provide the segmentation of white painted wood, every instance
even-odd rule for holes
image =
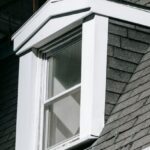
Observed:
[[[86,16],[89,15],[89,12],[83,12],[85,13],[81,13],[64,17],[62,17],[55,19],[50,20],[47,24],[32,37],[17,53],[17,54],[21,54],[23,52],[31,48],[32,47],[38,48],[50,41],[64,33],[69,30],[74,28],[82,23],[82,19]],[[14,44],[20,42],[16,38],[14,41]]]
[[[150,150],[150,147],[146,147],[148,148],[142,149],[145,150]]]
[[[102,15],[109,17],[110,17],[123,20],[126,21],[150,27],[150,19],[147,18],[150,18],[150,11],[148,10],[141,9],[136,7],[126,5],[113,2],[107,1],[96,0],[92,0],[91,3],[91,11],[97,14]]]
[[[99,16],[96,15],[93,19],[83,23],[82,48],[82,67],[81,88],[81,108],[80,129],[80,137],[81,139],[90,135],[99,136],[100,133],[104,125],[104,120],[105,98],[106,78],[107,50],[108,28],[108,18]]]
[[[25,24],[16,32],[12,38],[13,41],[14,39],[18,42],[14,42],[14,50],[17,50],[21,44],[22,45],[33,33],[37,32],[37,31],[45,22],[46,21],[52,17],[52,16],[56,16],[61,14],[68,13],[85,9],[85,8],[89,8],[89,0],[66,0],[60,1],[56,3],[51,3],[51,1],[49,0],[37,13],[26,22],[26,24]]]
[[[92,12],[95,13],[109,17],[115,18],[123,20],[130,22],[139,24],[150,27],[150,20],[146,18],[150,18],[150,11],[146,11],[142,9],[137,8],[130,6],[125,5],[103,0],[91,0],[93,1],[87,0],[80,1],[68,0],[63,0],[65,1],[61,1],[52,4],[49,0],[43,7],[43,8],[28,21],[12,38],[14,41],[14,51],[18,49],[28,38],[30,38],[33,33],[37,33],[39,28],[42,26],[47,19],[57,15],[75,11],[82,10],[86,8],[91,8],[91,11],[87,11],[90,13]],[[57,31],[61,29],[59,27],[59,23],[57,23],[57,27],[55,23],[53,23],[54,19],[51,19],[52,22],[47,24],[47,26],[51,24],[50,28],[48,29],[54,29],[53,33]],[[28,44],[20,51],[23,51],[37,43],[33,37],[31,44],[29,41]],[[71,25],[71,23],[81,19],[86,16],[80,16],[80,15],[72,20],[71,19],[74,15],[71,15],[69,21]],[[61,19],[59,17],[58,22],[59,22],[61,20],[61,22],[65,23],[67,21],[67,17],[61,17]],[[46,32],[40,33],[42,32],[39,33],[43,35],[41,38],[45,35]],[[64,25],[60,24],[63,27],[67,26],[67,24]],[[49,32],[49,36],[52,35],[50,30]],[[117,13],[120,12],[122,13]]]
[[[81,140],[79,136],[77,136],[72,138],[71,139],[66,141],[67,142],[63,142],[62,144],[46,149],[49,150],[70,150],[68,149],[72,148],[76,146],[79,146],[84,143],[94,139],[96,138],[93,136],[89,136],[82,139]]]
[[[38,134],[37,130],[39,125],[39,119],[38,121],[39,115],[39,93],[40,87],[37,81],[39,81],[39,77],[36,75],[40,75],[39,70],[39,65],[38,60],[36,56],[33,52],[29,52],[29,53],[21,57],[20,56],[19,73],[19,83],[18,98],[17,117],[17,125],[16,132],[17,130],[16,139],[16,150],[37,150],[38,138],[37,139]]]
[[[40,125],[38,130],[39,134],[40,135],[36,138],[40,140],[38,141],[39,149],[37,150],[43,150],[44,148],[44,150],[47,148],[45,147],[47,144],[47,140],[43,141],[45,139],[46,139],[48,133],[47,131],[47,134],[42,134],[46,131],[44,130],[48,131],[48,122],[47,123],[44,121],[48,121],[46,119],[48,110],[47,112],[46,110],[45,112],[44,101],[46,99],[47,95],[47,90],[46,92],[47,86],[47,77],[48,67],[48,63],[46,59],[45,60],[45,56],[41,56],[41,54],[39,54],[39,57],[42,57],[41,64],[41,75],[40,73],[41,80],[41,84],[39,94],[40,92],[40,97],[41,101],[40,102],[41,106],[40,108],[40,112],[39,117],[40,115],[39,121],[39,125]],[[45,118],[44,116],[45,114]]]
[[[83,1],[65,0],[59,2],[55,4],[51,4],[49,0],[45,6],[24,25],[16,34],[13,38],[15,44],[14,49],[15,50],[39,28],[45,20],[46,21],[49,17],[68,12],[70,12],[83,9],[89,7],[91,7],[92,12],[97,14],[93,19],[83,23],[83,30],[82,53],[82,71],[81,94],[81,104],[80,133],[80,137],[77,143],[79,144],[83,139],[88,140],[90,135],[97,137],[100,133],[104,125],[105,92],[106,84],[106,65],[108,30],[108,17],[116,18],[130,22],[139,24],[150,27],[150,20],[146,18],[150,18],[150,12],[145,10],[139,9],[108,1],[92,0],[90,6],[88,1]],[[38,142],[39,113],[40,75],[38,66],[40,66],[39,59],[34,55],[33,51],[20,58],[19,81],[18,103],[17,122],[16,150],[37,150]],[[91,14],[91,10],[86,12],[68,16],[60,17],[56,19],[52,19],[41,29],[19,50],[18,55],[32,47],[39,47],[48,42],[61,35],[72,28],[76,27],[77,25],[82,24],[82,19]],[[77,142],[74,142],[69,145],[72,146]],[[40,131],[40,137],[42,136],[42,131]],[[40,138],[40,141],[42,142],[42,138]],[[56,9],[58,11],[53,11]],[[42,150],[42,145],[40,147]]]

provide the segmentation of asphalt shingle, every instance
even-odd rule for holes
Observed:
[[[113,106],[114,104],[114,108],[112,111],[112,106],[109,111],[110,117],[109,116],[104,128],[99,138],[89,149],[92,150],[142,150],[143,147],[150,145],[150,55],[149,51],[150,47],[149,40],[149,35],[143,32],[147,31],[142,27],[134,25],[130,27],[131,26],[124,26],[120,23],[115,29],[114,24],[119,21],[110,21],[114,23],[112,24],[110,30],[111,34],[115,34],[117,37],[120,36],[121,41],[121,47],[119,47],[119,44],[109,45],[110,47],[108,58],[107,75],[107,94],[106,92],[107,104]],[[123,27],[124,32],[117,33]],[[125,31],[128,31],[128,35],[126,37]],[[112,100],[113,103],[108,103]],[[136,32],[134,29],[136,26]],[[137,31],[138,27],[140,30]],[[118,28],[119,25],[121,28]]]

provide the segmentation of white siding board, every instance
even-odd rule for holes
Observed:
[[[36,83],[37,63],[37,59],[34,53],[32,52],[31,52],[27,54],[21,57],[20,57],[19,76],[19,83],[18,98],[17,117],[17,125],[16,132],[17,130],[16,137],[16,150],[36,150],[37,146],[37,140],[38,116],[38,107],[39,103],[37,98],[36,95],[37,84]]]

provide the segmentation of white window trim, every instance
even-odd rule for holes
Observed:
[[[99,136],[100,133],[104,125],[105,103],[105,98],[106,80],[106,76],[107,54],[107,50],[108,28],[108,18],[95,15],[94,19],[93,19],[84,23],[83,22],[82,45],[82,59],[81,88],[81,112],[82,110],[81,117],[81,128],[84,130],[81,130],[81,138],[83,138],[87,137],[92,134],[98,136]],[[95,106],[101,106],[100,110],[95,108],[98,108]],[[88,98],[88,102],[87,104],[87,100]]]
[[[80,8],[81,11],[83,7],[87,9],[90,5],[91,10],[85,16],[79,17],[76,21],[76,19],[64,26],[65,32],[68,30],[78,22],[83,24],[83,39],[82,48],[83,54],[85,59],[82,60],[82,88],[81,95],[82,103],[81,108],[83,112],[81,115],[81,126],[85,126],[85,122],[83,118],[86,116],[86,121],[88,121],[88,126],[82,131],[78,141],[73,143],[69,141],[65,148],[71,147],[75,144],[79,144],[88,140],[92,138],[91,133],[99,134],[104,126],[104,107],[105,101],[106,73],[106,60],[107,50],[108,28],[108,18],[110,17],[115,18],[134,23],[150,27],[150,20],[146,19],[150,17],[150,11],[146,11],[144,10],[118,4],[112,2],[106,1],[93,0],[92,2],[88,3],[84,3]],[[39,67],[43,62],[32,51],[20,57],[19,78],[18,106],[17,117],[17,127],[16,146],[16,150],[38,150],[36,149],[42,150],[42,131],[38,132],[39,128],[42,128],[42,126],[39,127],[39,122],[44,118],[40,115],[41,98],[39,94],[41,90],[40,87],[41,67]],[[33,25],[38,15],[34,16],[32,21],[27,22],[25,25],[13,38],[15,44],[18,43],[18,46],[14,47],[15,51],[31,34],[24,35],[28,28]],[[83,18],[92,13],[98,14],[92,19],[83,23]],[[50,33],[52,37],[60,36],[63,32],[58,28],[58,32]],[[87,97],[91,97],[90,98],[87,108],[83,107],[85,105]],[[91,109],[97,106],[102,106],[102,109],[98,110],[99,109]],[[25,37],[18,42],[19,37],[21,34]],[[24,49],[24,51],[18,51],[18,55],[29,49]],[[67,9],[63,9],[61,13],[65,13]],[[77,10],[78,4],[73,11]],[[100,97],[101,101],[95,100]],[[27,113],[25,108],[30,109]],[[104,75],[100,74],[100,72],[104,72]],[[44,6],[50,9],[48,5]],[[91,112],[89,114],[87,117],[87,112]],[[121,10],[121,14],[117,13]],[[57,34],[60,30],[61,34]],[[27,132],[30,128],[31,132]],[[38,138],[38,137],[40,137],[40,143]],[[55,13],[50,16],[56,15]],[[70,1],[74,3],[74,0]],[[42,16],[44,12],[40,14]],[[100,26],[105,28],[99,28]],[[88,53],[86,52],[88,47]],[[99,63],[99,66],[95,65]],[[99,92],[99,88],[102,92]],[[30,41],[29,40],[24,46]],[[35,46],[33,44],[31,47]],[[86,95],[88,92],[88,96]],[[96,119],[101,118],[103,119]],[[65,22],[65,16],[64,19]],[[94,101],[91,100],[94,99]]]
[[[81,94],[81,112],[82,110],[80,124],[82,130],[81,130],[79,138],[80,139],[75,142],[68,141],[66,145],[62,144],[63,148],[65,149],[69,147],[75,146],[77,144],[82,143],[91,139],[98,137],[104,125],[104,116],[105,96],[106,62],[106,57],[102,57],[107,55],[108,18],[104,17],[96,16],[90,20],[83,23],[83,27],[82,34],[83,35],[82,42],[82,74],[81,79],[82,77],[81,87],[82,85]],[[40,65],[45,62],[40,59],[36,59],[36,55],[32,52],[25,55],[21,56],[20,61],[19,86],[18,98],[18,102],[17,123],[17,131],[16,150],[22,149],[23,150],[37,150],[37,145],[42,150],[42,135],[43,125],[40,126],[40,133],[38,133],[39,128],[39,122],[43,121],[43,115],[39,119],[39,114],[45,109],[41,107],[42,111],[40,113],[39,109],[41,104],[41,98],[39,94],[40,92],[40,84],[41,80],[40,77],[42,74]],[[26,109],[21,110],[23,106],[27,106],[24,108],[28,108],[31,104],[32,102],[32,107],[31,114],[26,113]],[[25,125],[21,122],[22,118],[28,118],[24,120],[26,122]],[[92,109],[96,106],[101,106],[101,109]],[[99,66],[95,65],[97,63],[101,64]],[[100,25],[105,28],[99,28]],[[36,88],[31,86],[35,84]],[[105,72],[102,76],[101,72]],[[25,78],[26,82],[22,82]],[[40,142],[39,142],[38,138],[40,136]],[[87,45],[88,47],[88,54],[87,51]],[[31,95],[26,94],[29,92]],[[32,68],[28,68],[29,65]],[[88,103],[86,102],[88,97]],[[29,130],[30,128],[30,132],[27,132]],[[100,74],[100,78],[98,77]],[[87,41],[89,44],[88,46]],[[101,49],[101,51],[98,50]],[[103,86],[100,85],[103,84]],[[101,92],[98,91],[101,90]]]
[[[80,126],[80,132],[79,136],[78,136],[60,144],[48,149],[49,150],[53,150],[57,149],[58,150],[67,149],[71,147],[76,146],[82,143],[86,142],[90,140],[96,139],[99,135],[104,126],[105,103],[105,99],[106,79],[107,49],[108,29],[108,18],[95,15],[94,18],[87,21],[82,25],[82,56],[81,69],[82,67],[81,74],[81,84],[79,84],[66,91],[61,93],[57,96],[49,99],[48,102],[44,102],[47,104],[55,99],[73,90],[81,87],[81,93]],[[101,106],[101,109],[93,109],[97,106]],[[103,28],[99,28],[100,25]],[[70,30],[69,26],[67,30]],[[100,64],[101,65],[96,65],[96,64]],[[87,51],[88,48],[88,53]]]
[[[26,22],[20,30],[13,35],[12,39],[16,39],[16,42],[14,44],[14,50],[17,50],[23,42],[27,40],[32,34],[32,33],[36,33],[38,30],[43,24],[43,22],[46,22],[52,18],[52,17],[68,13],[76,12],[81,11],[85,9],[90,8],[88,0],[82,0],[84,1],[79,0],[73,1],[75,0],[67,0],[59,1],[58,3],[54,3],[52,4],[50,0],[45,3],[45,4],[36,14],[31,17],[32,22]]]
[[[148,148],[142,149],[145,150],[150,150],[150,147],[146,147]]]

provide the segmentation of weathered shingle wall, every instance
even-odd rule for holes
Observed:
[[[91,150],[141,150],[149,146],[150,146],[150,30],[139,26],[133,25],[134,28],[125,28],[128,30],[127,34],[128,40],[121,36],[122,41],[121,45],[126,49],[129,50],[129,55],[131,50],[137,53],[145,53],[136,68],[133,74],[122,93],[108,120],[98,140],[88,149]],[[136,57],[131,58],[127,55],[124,55],[124,59],[128,60],[129,57],[133,61]],[[124,45],[123,43],[124,39],[126,41]],[[114,89],[118,87],[115,84]],[[123,65],[126,67],[129,65]]]
[[[17,100],[17,95],[18,77],[18,59],[16,56],[12,55],[13,56],[10,56],[4,60],[0,60],[0,150],[14,150],[15,146],[15,140],[16,122],[16,118]]]
[[[142,57],[149,47],[150,41],[149,42],[150,36],[147,32],[150,32],[150,30],[142,27],[127,23],[121,22],[114,20],[110,20],[109,27],[109,32],[108,51],[108,55],[107,60],[108,58],[107,69],[107,83],[106,104],[106,109],[105,111],[106,121],[109,116],[111,112],[119,98],[132,75],[136,68]]]

